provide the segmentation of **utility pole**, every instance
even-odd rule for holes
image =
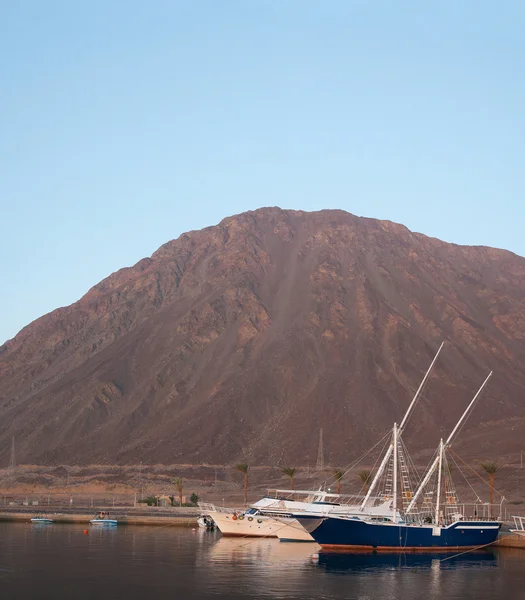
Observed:
[[[13,470],[16,466],[15,449],[15,438],[13,435],[12,440],[11,455],[9,468]]]
[[[320,471],[324,470],[324,460],[323,437],[323,430],[324,429],[320,428],[319,439],[318,453],[316,467],[316,471]]]

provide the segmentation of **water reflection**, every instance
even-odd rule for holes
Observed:
[[[283,543],[273,538],[264,539],[248,538],[232,538],[220,537],[207,553],[207,561],[218,562],[249,563],[259,565],[263,564],[274,568],[287,570],[294,566],[307,564],[311,562],[312,556],[320,548],[316,544],[296,543]]]
[[[275,539],[226,539],[217,534],[178,528],[121,527],[109,529],[90,529],[84,534],[85,526],[61,525],[38,529],[28,524],[0,524],[0,598],[71,600],[114,599],[141,600],[145,598],[168,597],[222,600],[268,599],[299,600],[346,600],[350,599],[371,600],[432,600],[491,600],[499,598],[522,598],[525,587],[525,552],[487,551],[454,556],[444,554],[392,554],[380,553],[332,554],[320,552],[317,558],[311,558],[320,548],[314,544],[281,543]]]
[[[424,553],[420,554],[410,553],[351,553],[347,554],[325,553],[320,553],[318,561],[319,567],[329,572],[343,572],[352,571],[357,572],[398,570],[405,569],[414,571],[424,569],[430,570],[457,569],[479,569],[494,568],[498,566],[497,555],[490,551],[479,551],[457,556],[445,553]]]

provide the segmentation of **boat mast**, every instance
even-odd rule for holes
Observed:
[[[398,430],[398,437],[400,436],[414,407],[417,400],[426,383],[434,365],[444,345],[444,342],[442,342],[420,385],[415,394],[403,418]],[[384,471],[386,465],[393,451],[393,440],[389,447],[369,488],[361,505],[361,510],[364,509],[371,495]]]
[[[463,423],[471,411],[472,408],[492,375],[491,371],[485,380],[457,423],[453,430],[447,439],[444,445],[444,451],[452,445],[453,439],[459,428]],[[430,479],[436,468],[441,456],[437,456],[427,472],[406,510],[407,515],[412,509],[419,496]]]
[[[398,432],[397,425],[398,424],[394,423],[393,434],[393,517],[392,522],[395,523],[396,521],[397,497],[397,473],[398,463],[397,459],[398,455]]]
[[[442,474],[443,460],[443,438],[440,441],[439,453],[438,476],[437,497],[436,501],[435,518],[435,525],[439,525],[439,511],[440,507],[441,485]]]

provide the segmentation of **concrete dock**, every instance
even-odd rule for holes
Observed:
[[[142,511],[135,513],[131,510],[120,510],[116,507],[111,513],[111,517],[117,519],[120,525],[155,526],[171,526],[192,528],[197,526],[197,518],[199,513],[193,510],[187,511],[180,511],[169,513],[163,511],[155,514],[146,514]],[[73,511],[55,512],[51,510],[46,512],[42,511],[13,510],[3,511],[0,512],[0,521],[7,522],[23,522],[30,523],[31,517],[37,514],[44,514],[50,518],[56,523],[75,524],[81,524],[88,525],[90,520],[94,517],[96,511],[89,512],[87,509]]]
[[[525,549],[525,537],[517,534],[509,533],[504,533],[499,536],[497,541],[493,546],[501,548],[510,548]]]

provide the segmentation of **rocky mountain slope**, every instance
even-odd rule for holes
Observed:
[[[0,462],[8,463],[12,435],[16,436],[17,460],[36,464],[133,463],[224,463],[243,459],[258,464],[315,464],[320,427],[324,432],[325,462],[345,465],[374,443],[402,414],[441,341],[447,343],[432,378],[406,432],[406,443],[416,452],[435,446],[441,434],[447,433],[490,369],[495,374],[456,446],[467,455],[485,457],[520,455],[525,423],[525,259],[506,251],[483,247],[462,247],[427,237],[390,222],[359,218],[337,209],[312,213],[266,208],[224,219],[219,225],[180,236],[134,266],[116,272],[91,289],[80,301],[37,319],[0,348]]]

